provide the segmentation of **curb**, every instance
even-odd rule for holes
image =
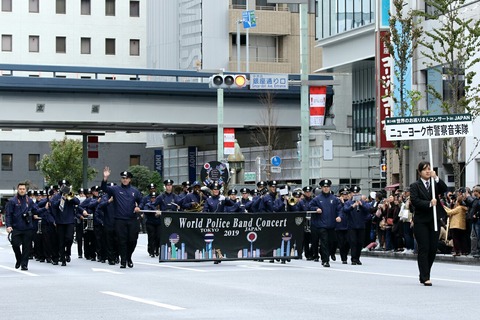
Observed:
[[[435,262],[439,262],[459,264],[468,265],[473,265],[480,266],[480,258],[474,258],[471,256],[455,256],[444,254],[437,254],[436,257]],[[417,254],[405,254],[392,252],[374,251],[368,251],[366,252],[362,252],[362,256],[371,257],[384,258],[388,259],[411,260],[417,260]]]

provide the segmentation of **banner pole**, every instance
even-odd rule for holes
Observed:
[[[430,164],[431,168],[429,169],[433,170],[433,163],[432,146],[431,139],[428,139],[429,149]],[[437,231],[438,231],[437,217],[437,213],[436,206],[433,206],[433,210],[434,226],[434,230]],[[435,192],[435,180],[431,178],[430,181],[431,188],[432,192],[432,199],[436,199]]]

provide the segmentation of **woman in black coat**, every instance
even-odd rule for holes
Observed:
[[[437,213],[437,219],[445,214],[444,210],[439,200],[439,196],[447,191],[447,187],[444,181],[438,178],[434,170],[431,170],[430,163],[426,161],[419,162],[418,169],[417,169],[420,179],[410,185],[411,202],[415,209],[413,218],[414,228],[414,234],[418,247],[418,254],[417,259],[419,271],[419,281],[426,286],[431,286],[430,275],[431,268],[435,259],[436,255],[439,236],[439,232],[434,229],[433,207],[436,207]],[[431,184],[435,182],[435,198],[432,197]],[[440,226],[439,220],[436,226]]]

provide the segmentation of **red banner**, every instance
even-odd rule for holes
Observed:
[[[87,144],[88,142],[87,149],[88,158],[98,158],[98,136],[88,136],[87,139]]]
[[[228,154],[234,154],[235,133],[235,129],[233,128],[224,128],[224,154],[230,155]]]
[[[323,126],[324,124],[326,105],[326,94],[327,88],[324,86],[311,86],[309,89],[310,97],[309,95],[310,105],[310,126]]]

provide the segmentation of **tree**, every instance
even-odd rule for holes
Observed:
[[[393,0],[392,4],[395,12],[389,12],[390,16],[389,20],[390,34],[383,39],[393,61],[395,77],[396,77],[395,88],[391,92],[395,108],[399,111],[398,116],[403,117],[415,114],[417,104],[420,99],[420,92],[407,89],[406,85],[409,67],[415,51],[418,45],[418,40],[422,32],[422,28],[415,23],[415,16],[413,10],[404,11],[404,7],[409,4],[402,0]],[[399,188],[403,190],[404,178],[404,153],[408,148],[408,141],[402,140],[400,141],[395,141],[395,152],[398,157],[399,167]],[[399,98],[393,93],[398,90]]]
[[[151,171],[147,166],[134,165],[136,166],[131,166],[127,169],[132,173],[133,177],[131,183],[146,194],[148,194],[149,190],[148,185],[153,182],[157,187],[157,191],[163,191],[163,184],[160,174],[156,171]]]
[[[435,21],[435,25],[430,31],[426,31],[424,37],[420,42],[423,47],[421,53],[429,60],[424,64],[441,73],[447,84],[442,93],[429,84],[426,90],[441,104],[441,108],[444,114],[455,114],[470,113],[474,118],[478,115],[480,99],[478,95],[480,91],[480,85],[474,85],[473,80],[476,75],[473,67],[480,61],[479,51],[480,43],[480,21],[477,15],[476,20],[466,17],[465,13],[468,8],[465,4],[466,0],[425,0],[427,7],[432,9],[419,13],[423,18]],[[464,169],[460,165],[459,152],[464,140],[463,136],[446,140],[443,146],[444,155],[452,163],[455,185],[456,189],[460,187],[462,173]],[[443,92],[448,92],[445,96]],[[473,157],[467,161],[471,161]]]
[[[62,141],[53,140],[50,145],[51,147],[51,153],[48,155],[44,155],[42,159],[36,164],[37,168],[41,171],[45,178],[48,185],[56,185],[61,180],[65,179],[69,181],[74,189],[75,190],[81,187],[83,183],[83,151],[82,142],[78,140],[68,139],[65,137]],[[87,178],[89,181],[94,179],[97,174],[97,170],[92,167],[87,167]]]
[[[262,120],[262,123],[258,123],[251,135],[253,143],[264,148],[264,152],[267,160],[273,157],[273,151],[278,149],[280,141],[279,130],[277,126],[277,115],[274,109],[274,104],[273,102],[274,94],[269,91],[260,96],[260,101],[264,109],[260,111],[261,113],[260,119]],[[267,165],[266,170],[267,180],[270,180],[271,174],[271,170],[269,165]],[[261,176],[256,179],[261,181]]]

